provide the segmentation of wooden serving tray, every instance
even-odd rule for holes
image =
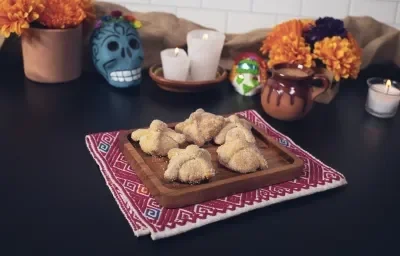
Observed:
[[[241,174],[233,172],[219,164],[216,151],[219,146],[212,143],[207,144],[203,147],[211,153],[213,165],[216,171],[216,176],[206,183],[195,185],[184,184],[177,182],[169,182],[164,180],[163,176],[170,160],[166,157],[156,157],[148,155],[141,150],[138,142],[134,142],[130,139],[130,135],[134,130],[125,131],[120,133],[119,138],[121,151],[122,151],[128,162],[141,180],[148,189],[150,194],[154,197],[161,206],[168,208],[178,208],[231,195],[237,193],[250,191],[259,188],[292,180],[301,175],[303,165],[303,161],[290,152],[284,147],[267,135],[260,129],[253,125],[253,133],[256,138],[257,144],[264,156],[268,162],[269,168],[248,174]],[[174,128],[176,123],[168,124],[169,128]]]

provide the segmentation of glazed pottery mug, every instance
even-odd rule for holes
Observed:
[[[326,91],[330,85],[329,79],[325,76],[320,74],[315,74],[311,68],[307,68],[302,65],[296,64],[288,64],[277,64],[270,70],[272,75],[263,86],[261,98],[262,107],[267,114],[277,119],[287,121],[297,120],[302,118],[312,109],[315,98]],[[313,87],[312,82],[319,79],[322,83],[322,87]]]

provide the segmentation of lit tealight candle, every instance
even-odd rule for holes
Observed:
[[[209,30],[194,30],[189,32],[187,36],[188,53],[190,60],[190,72],[191,78],[195,81],[200,81],[215,80],[217,72],[225,39],[225,35],[221,32]]]
[[[186,81],[188,76],[189,71],[190,61],[185,51],[179,48],[173,49],[166,49],[161,52],[161,58],[163,70],[164,78],[171,80],[180,81]]]
[[[386,80],[379,78],[370,78],[367,82],[369,86],[368,96],[366,106],[366,111],[373,115],[377,117],[385,118],[389,118],[394,116],[397,112],[400,101],[400,92],[399,85],[396,81]]]

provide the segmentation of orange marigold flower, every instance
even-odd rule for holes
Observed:
[[[40,0],[3,0],[0,4],[0,31],[3,36],[7,38],[12,34],[10,33],[15,33],[20,36],[24,30],[30,27],[30,23],[38,19],[44,10],[44,6]]]
[[[315,20],[311,19],[302,19],[300,20],[303,26],[303,32],[310,30],[313,27],[311,26],[315,26]]]
[[[313,19],[300,19],[300,20],[304,27],[311,25],[315,25],[315,20]]]
[[[304,38],[294,33],[292,33],[283,36],[281,42],[273,45],[270,51],[269,56],[268,67],[271,68],[275,65],[281,63],[288,63],[301,64],[307,67],[311,67],[315,65],[312,56],[311,52],[311,48],[306,44]]]
[[[263,44],[260,50],[263,54],[267,54],[271,49],[273,45],[279,43],[282,39],[283,36],[288,36],[286,35],[292,34],[301,38],[303,25],[302,24],[299,20],[294,19],[280,24],[274,27],[270,33],[267,36],[263,42]]]
[[[46,11],[40,16],[39,21],[41,24],[49,28],[62,29],[68,28],[75,27],[82,23],[87,16],[85,12],[81,7],[81,0],[46,0]]]
[[[290,34],[293,34],[299,37],[301,37],[304,31],[306,31],[316,22],[313,20],[306,19],[300,20],[294,19],[282,23],[274,27],[263,42],[263,44],[260,50],[263,54],[267,54],[271,49],[274,44],[279,43],[282,39],[283,36],[286,36]]]
[[[81,7],[84,11],[86,13],[87,19],[94,20],[96,19],[96,16],[94,7],[93,0],[80,0],[80,5]]]
[[[358,74],[360,70],[361,62],[361,50],[356,42],[351,35],[349,39],[337,36],[330,38],[326,38],[321,41],[315,43],[313,57],[319,59],[325,64],[327,69],[333,72],[335,80],[339,82],[341,78],[357,78]]]

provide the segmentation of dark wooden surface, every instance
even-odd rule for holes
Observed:
[[[89,133],[145,126],[157,117],[167,122],[181,120],[200,106],[218,115],[252,108],[261,111],[259,99],[243,97],[234,92],[228,82],[221,84],[219,89],[211,92],[193,95],[174,94],[162,91],[146,76],[140,90],[115,90],[105,84],[99,76],[86,74],[77,82],[61,85],[37,85],[25,80],[20,64],[9,63],[8,58],[1,56],[0,109],[1,158],[0,185],[2,201],[0,211],[1,255],[140,255],[260,255],[395,255],[398,250],[400,186],[400,113],[392,120],[381,120],[371,116],[364,111],[367,91],[366,77],[377,76],[400,79],[400,70],[387,66],[377,66],[364,71],[359,79],[343,85],[337,98],[329,105],[317,105],[305,119],[292,123],[281,122],[262,115],[272,126],[289,136],[298,144],[318,158],[346,175],[349,185],[343,188],[329,191],[257,210],[194,230],[182,235],[154,242],[148,237],[136,238],[109,191],[95,163],[91,158],[84,144],[84,136]]]
[[[253,125],[252,133],[255,137],[257,146],[262,154],[268,162],[268,168],[252,173],[244,174],[236,173],[221,165],[218,160],[217,150],[218,146],[212,142],[207,144],[202,147],[210,153],[213,167],[216,171],[216,175],[207,182],[196,185],[190,185],[177,182],[169,182],[164,179],[164,173],[168,166],[169,161],[167,157],[154,157],[142,151],[138,142],[135,142],[130,139],[130,135],[134,130],[125,131],[121,133],[119,137],[121,150],[130,165],[160,205],[169,208],[178,208],[220,198],[237,193],[251,191],[263,187],[295,179],[301,175],[303,167],[303,161],[292,153],[278,142],[269,136],[257,126]],[[167,125],[174,130],[176,123],[171,123]],[[189,144],[185,144],[180,148],[184,148]],[[179,121],[185,121],[186,117]]]

